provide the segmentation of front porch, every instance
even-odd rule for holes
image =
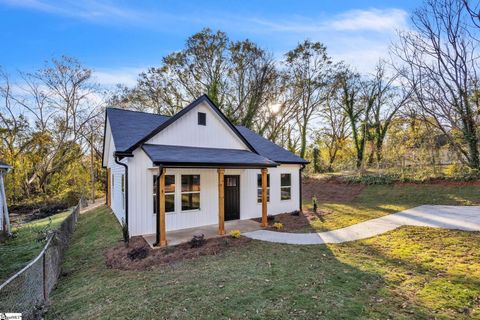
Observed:
[[[158,168],[156,200],[158,211],[156,219],[156,235],[144,237],[151,247],[163,247],[168,244],[173,245],[189,241],[195,232],[203,233],[207,238],[215,236],[224,236],[229,225],[230,230],[237,229],[243,232],[256,230],[259,226],[254,221],[240,220],[240,199],[239,174],[238,178],[224,174],[225,170],[240,169],[259,169],[260,173],[261,207],[262,218],[260,226],[267,227],[267,202],[268,168],[277,166],[278,164],[258,154],[245,150],[235,149],[204,148],[167,145],[154,145],[146,144],[141,147],[152,162],[153,166]],[[166,233],[166,168],[174,170],[183,169],[190,170],[195,169],[216,169],[216,180],[210,179],[210,186],[215,186],[217,192],[210,190],[208,202],[212,204],[216,202],[216,206],[211,204],[209,212],[217,211],[218,219],[218,224],[186,229]],[[201,179],[199,174],[190,174],[191,179],[181,180],[182,200],[185,195],[186,202],[181,204],[182,210],[201,210]],[[227,207],[236,207],[237,214],[233,217],[224,215]],[[226,201],[226,191],[227,187],[232,192],[228,193],[230,201]],[[170,182],[169,189],[175,188],[175,183]],[[213,198],[214,193],[218,199]],[[250,228],[255,224],[255,229]],[[203,221],[197,221],[198,225]],[[225,219],[231,221],[226,223]]]
[[[213,224],[204,226],[184,229],[172,231],[166,233],[166,237],[168,245],[176,245],[187,242],[191,240],[194,234],[204,234],[206,240],[207,239],[218,237],[223,236],[218,233],[218,224]],[[251,220],[234,220],[230,221],[225,221],[225,228],[226,234],[233,230],[239,230],[243,233],[262,229],[261,224],[258,222]],[[159,246],[154,246],[156,239],[156,234],[151,234],[149,235],[144,235],[143,237],[148,244],[149,244],[151,248],[159,248]]]

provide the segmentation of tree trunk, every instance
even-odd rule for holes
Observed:
[[[95,201],[95,183],[94,164],[94,158],[93,139],[93,133],[91,136],[90,145],[91,149],[90,166],[91,184],[91,195],[92,205]]]

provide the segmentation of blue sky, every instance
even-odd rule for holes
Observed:
[[[280,0],[202,1],[184,0],[142,1],[70,0],[66,1],[38,0],[0,0],[0,44],[0,65],[9,71],[26,70],[41,66],[46,59],[64,54],[76,57],[87,66],[95,70],[97,82],[109,85],[119,82],[129,85],[133,84],[138,73],[147,67],[158,65],[162,56],[183,47],[186,38],[204,27],[223,30],[234,40],[249,38],[272,52],[278,57],[306,38],[324,43],[335,60],[344,60],[362,72],[369,72],[379,57],[386,55],[388,47],[395,35],[395,30],[408,27],[409,12],[420,5],[421,1],[363,1],[327,0],[309,1]]]

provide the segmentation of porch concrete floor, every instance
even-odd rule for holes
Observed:
[[[193,235],[199,233],[205,235],[205,239],[220,237],[218,233],[218,223],[213,225],[209,225],[197,227],[166,232],[167,244],[168,246],[181,244],[190,241]],[[232,230],[240,230],[242,233],[254,231],[262,229],[260,223],[252,220],[234,220],[230,221],[225,221],[225,234],[227,235]],[[150,235],[144,235],[143,237],[149,245],[153,248],[159,248],[152,245],[156,242],[156,237],[155,233]]]

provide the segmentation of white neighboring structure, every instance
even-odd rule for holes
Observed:
[[[224,232],[224,220],[263,218],[265,222],[267,214],[277,214],[301,209],[301,171],[307,161],[282,148],[244,127],[233,125],[207,96],[203,96],[172,117],[112,108],[107,108],[106,115],[103,157],[103,166],[107,168],[108,180],[107,202],[119,221],[128,224],[130,236],[156,234],[158,245],[165,245],[165,234],[169,231],[219,223],[219,233]]]
[[[10,222],[7,202],[4,184],[4,176],[11,168],[11,166],[1,161],[0,162],[0,233],[3,232],[10,234],[11,232]]]

